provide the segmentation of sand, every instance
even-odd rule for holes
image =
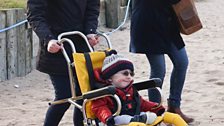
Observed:
[[[224,11],[224,0],[197,0],[196,3],[199,15],[203,24],[203,29],[189,36],[182,35],[186,43],[186,47],[189,58],[189,67],[183,92],[182,99],[182,109],[186,114],[195,118],[195,122],[189,125],[194,126],[224,126],[224,56],[224,19],[223,15]],[[53,88],[47,75],[39,72],[34,69],[31,73],[24,77],[19,77],[8,81],[0,82],[0,126],[42,126],[44,120],[46,111],[48,107],[48,102],[53,99]],[[130,38],[129,34],[130,30],[129,21],[121,31],[118,31],[109,36],[111,40],[114,49],[118,50],[118,52],[128,57],[134,62],[136,70],[136,74],[135,78],[137,82],[148,78],[150,68],[145,56],[141,54],[132,54],[128,52],[129,42]],[[167,66],[167,72],[162,92],[163,92],[164,106],[166,106],[166,98],[168,97],[169,87],[169,79],[172,66],[170,61],[166,56]],[[73,106],[66,112],[66,113],[59,126],[72,126],[72,114]],[[142,91],[141,93],[144,97],[147,95],[146,91]],[[99,28],[105,31],[110,29]]]

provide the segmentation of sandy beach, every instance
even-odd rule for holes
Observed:
[[[195,121],[190,126],[224,126],[224,15],[223,17],[224,9],[224,0],[195,0],[199,15],[203,24],[203,29],[191,35],[187,36],[183,35],[185,42],[189,58],[189,66],[185,84],[182,97],[182,109],[186,114],[195,118]],[[52,100],[54,94],[52,86],[47,75],[39,72],[34,69],[31,73],[24,77],[18,77],[8,81],[0,82],[0,126],[42,126],[48,106],[48,102]],[[111,40],[114,49],[131,59],[134,62],[136,74],[135,79],[139,81],[147,79],[149,76],[149,70],[150,68],[148,62],[144,54],[135,54],[129,53],[130,29],[130,22],[127,22],[125,26],[121,30],[114,33],[109,36]],[[164,106],[167,106],[166,101],[169,91],[169,80],[172,67],[170,60],[166,56],[167,68],[167,72],[163,87],[163,101]],[[72,126],[73,105],[71,108],[66,113],[59,126]],[[141,92],[142,96],[147,96],[146,90]],[[102,30],[107,31],[110,29],[100,28]]]

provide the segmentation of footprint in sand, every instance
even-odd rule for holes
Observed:
[[[43,98],[39,100],[42,100],[40,101],[46,102],[47,101],[48,102],[52,100],[53,99],[47,98]]]
[[[215,84],[220,86],[224,86],[224,82],[216,82]]]
[[[217,79],[213,78],[215,79],[210,79],[205,82],[214,82],[215,85],[224,86],[224,82],[218,82],[218,79]]]
[[[217,79],[213,78],[215,79],[210,79],[205,82],[215,82],[219,80]]]
[[[222,72],[220,70],[207,70],[202,73],[206,74],[211,75],[214,74],[212,75]]]

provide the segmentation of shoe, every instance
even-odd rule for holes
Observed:
[[[156,120],[157,116],[155,113],[149,112],[144,113],[146,114],[136,115],[132,118],[130,122],[141,122],[145,124],[151,124]]]
[[[190,117],[189,117],[184,114],[183,113],[180,108],[177,108],[169,107],[169,105],[167,111],[173,113],[175,113],[179,115],[183,118],[186,123],[190,123],[194,121],[194,119]]]

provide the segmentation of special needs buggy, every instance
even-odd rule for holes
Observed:
[[[50,105],[55,104],[60,104],[68,102],[70,103],[82,111],[84,120],[83,121],[84,126],[99,126],[99,124],[91,110],[91,101],[95,99],[101,98],[107,96],[112,96],[115,100],[117,105],[117,109],[115,113],[113,113],[114,116],[119,115],[121,108],[121,103],[119,97],[115,93],[115,89],[112,85],[103,87],[100,81],[96,81],[96,77],[94,73],[96,69],[101,69],[103,61],[106,56],[111,54],[111,44],[109,38],[104,34],[100,34],[98,35],[105,39],[108,47],[109,48],[103,51],[93,51],[93,48],[89,44],[87,39],[85,35],[78,31],[74,31],[70,32],[66,32],[59,35],[58,38],[59,43],[62,44],[62,48],[62,52],[67,62],[70,82],[71,92],[71,98],[64,99],[56,101],[49,103]],[[142,123],[137,122],[133,122],[127,125],[122,126],[155,126],[161,124],[162,122],[172,124],[176,126],[188,126],[184,121],[179,115],[170,113],[166,111],[162,116],[158,116],[156,120],[153,124],[149,125]],[[64,37],[70,35],[80,35],[86,42],[91,52],[85,53],[77,53],[75,47],[73,43],[70,39]],[[161,83],[161,79],[152,79],[136,83],[133,84],[137,90],[141,90],[151,88],[159,87]],[[70,45],[73,52],[72,57],[73,55],[73,63],[69,58],[67,53],[63,45],[65,42]],[[75,86],[77,83],[81,90],[82,95],[76,97]],[[84,101],[82,105],[76,103],[76,100],[82,100]]]

